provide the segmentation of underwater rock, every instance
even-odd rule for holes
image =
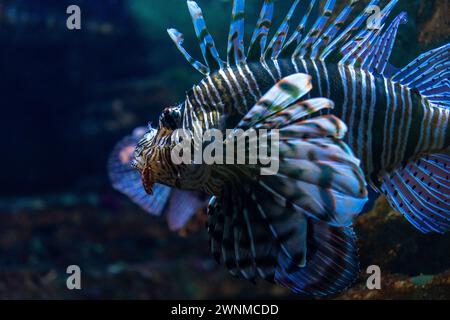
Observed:
[[[389,205],[382,196],[376,203],[374,209],[370,212],[361,216],[356,219],[356,232],[358,236],[360,248],[359,252],[362,268],[371,265],[376,265],[380,266],[381,270],[388,270],[392,273],[396,273],[414,276],[421,274],[437,274],[443,272],[450,267],[450,237],[445,235],[433,234],[424,234],[420,232],[412,226],[398,213],[392,210]]]
[[[449,16],[450,8],[450,0],[439,0],[435,1],[432,9],[433,12],[430,20],[427,21],[420,27],[419,40],[421,43],[427,45],[436,41],[436,39],[448,39],[450,34],[450,20]],[[426,6],[423,2],[422,7]]]
[[[357,300],[378,299],[441,299],[445,300],[449,299],[450,285],[450,270],[440,274],[433,276],[431,281],[426,281],[426,283],[422,284],[416,282],[415,278],[409,278],[403,275],[395,274],[387,274],[383,275],[382,286],[381,290],[369,290],[362,284],[357,285],[338,297],[338,299],[346,300],[359,299]]]

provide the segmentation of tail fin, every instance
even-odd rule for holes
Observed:
[[[402,213],[416,228],[425,233],[433,232],[444,233],[450,230],[450,156],[443,154],[434,154],[425,156],[416,161],[412,161],[404,167],[397,170],[390,175],[386,175],[383,179],[382,189],[393,208]]]
[[[450,49],[450,42],[448,44],[430,51],[421,55],[404,68],[397,72],[393,77],[393,81],[398,82],[412,89],[417,89],[423,97],[427,99],[431,103],[437,106],[449,109],[450,107]]]
[[[210,201],[208,231],[210,235],[212,252],[217,261],[223,262],[232,274],[253,281],[258,277],[286,286],[295,292],[313,295],[325,295],[343,290],[350,285],[356,276],[358,268],[355,239],[350,227],[353,217],[359,213],[368,198],[363,174],[359,167],[359,161],[342,141],[346,131],[345,124],[333,116],[319,116],[306,119],[310,115],[325,108],[333,108],[331,100],[321,98],[302,101],[297,101],[311,90],[310,75],[296,74],[283,79],[264,96],[243,119],[238,128],[278,129],[280,137],[279,173],[272,175],[260,175],[260,167],[253,165],[215,167],[225,180],[221,193]],[[247,146],[258,145],[262,130],[257,138],[250,137]]]

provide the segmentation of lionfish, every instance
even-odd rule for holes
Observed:
[[[400,70],[389,63],[399,25],[407,23],[407,14],[403,11],[388,24],[387,20],[399,0],[391,0],[382,8],[376,20],[377,26],[369,22],[378,0],[373,0],[350,20],[357,0],[351,0],[335,15],[336,0],[327,0],[317,8],[322,12],[315,21],[309,21],[318,0],[310,0],[299,24],[289,36],[292,18],[300,2],[296,0],[269,42],[269,34],[274,8],[274,0],[265,0],[248,48],[244,47],[244,0],[234,0],[226,61],[222,61],[197,2],[188,0],[187,4],[205,63],[194,59],[183,47],[183,35],[173,28],[167,32],[187,61],[205,77],[188,92],[184,103],[163,109],[158,128],[152,128],[119,145],[110,162],[110,172],[115,187],[128,195],[148,210],[159,214],[167,210],[184,221],[205,204],[200,194],[209,195],[207,228],[213,257],[223,263],[232,275],[252,281],[263,279],[284,286],[297,293],[322,296],[337,293],[349,287],[357,277],[359,267],[352,221],[362,210],[368,198],[368,188],[385,194],[390,204],[420,231],[445,233],[450,227],[450,170],[449,89],[450,43],[425,53]],[[174,165],[169,152],[174,148],[172,136],[177,129],[195,130],[197,125],[201,129],[277,129],[279,133],[279,172],[275,175],[260,175],[256,165],[187,164]],[[119,152],[136,145],[132,161],[119,161]],[[137,171],[132,171],[130,162]]]

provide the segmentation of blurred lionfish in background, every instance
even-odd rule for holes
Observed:
[[[361,212],[368,197],[367,185],[377,192],[383,192],[394,209],[401,212],[419,231],[445,233],[450,227],[449,182],[450,149],[449,108],[449,44],[423,54],[400,70],[388,63],[399,26],[408,20],[403,11],[388,24],[388,19],[398,0],[389,1],[378,16],[379,29],[366,24],[379,0],[373,0],[353,19],[349,18],[358,0],[350,0],[337,15],[332,15],[336,0],[324,1],[319,17],[307,28],[311,14],[318,1],[310,0],[298,27],[288,36],[292,17],[300,2],[296,0],[272,39],[268,39],[274,8],[274,0],[265,0],[248,49],[244,48],[244,0],[234,0],[226,62],[220,58],[213,39],[207,30],[201,9],[194,0],[187,2],[205,62],[196,61],[183,47],[183,35],[173,28],[167,31],[187,61],[205,77],[187,93],[185,103],[165,109],[160,118],[159,127],[139,130],[118,144],[108,165],[114,186],[152,213],[160,214],[166,210],[173,220],[186,221],[205,204],[201,194],[210,194],[207,225],[212,253],[234,276],[253,281],[260,278],[285,286],[295,292],[311,295],[327,295],[341,291],[350,286],[359,272],[355,236],[351,227],[353,218]],[[174,165],[168,155],[173,147],[171,136],[177,128],[193,130],[196,122],[204,129],[280,129],[280,169],[278,175],[262,176],[252,165]]]

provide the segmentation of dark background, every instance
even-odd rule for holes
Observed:
[[[186,238],[169,232],[163,220],[148,216],[110,188],[106,171],[106,160],[115,142],[134,128],[156,119],[162,108],[182,100],[185,92],[200,78],[176,50],[165,30],[174,26],[185,34],[186,48],[200,56],[185,0],[0,0],[0,105],[1,109],[0,206],[0,298],[197,298],[220,297],[290,297],[285,290],[267,285],[253,286],[233,279],[210,260],[201,217],[197,217],[184,232],[190,235]],[[361,239],[362,267],[378,263],[386,273],[386,290],[371,292],[364,289],[364,273],[355,289],[340,297],[357,298],[449,298],[450,241],[448,236],[421,236],[380,199],[374,211],[358,220],[358,233]],[[449,0],[401,0],[395,13],[405,10],[409,13],[409,23],[401,27],[392,59],[394,65],[403,66],[426,50],[448,42],[450,33]],[[229,0],[199,0],[219,49],[225,50],[231,6]],[[85,286],[79,293],[65,289],[65,269],[70,263],[82,266]],[[72,32],[66,28],[66,8],[72,4],[80,5],[82,13],[82,30]],[[248,33],[252,32],[262,1],[247,0]],[[280,0],[276,4],[276,21],[280,22],[292,1]],[[338,0],[338,6],[342,7],[346,1]]]

